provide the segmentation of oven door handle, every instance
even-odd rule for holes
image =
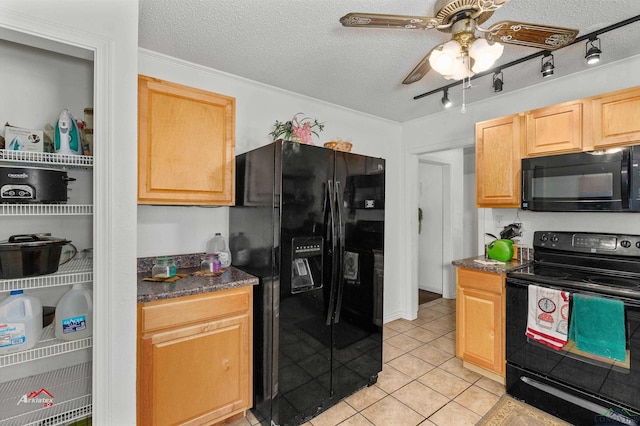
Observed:
[[[521,375],[520,380],[529,385],[538,389],[588,410],[598,415],[612,419],[623,424],[634,426],[638,426],[638,424],[635,420],[624,415],[602,406],[579,397],[575,396],[546,384],[530,378]]]

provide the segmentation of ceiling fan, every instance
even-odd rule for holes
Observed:
[[[487,28],[479,26],[489,19],[495,11],[511,0],[437,0],[434,6],[434,17],[364,13],[349,13],[339,19],[344,27],[379,28],[392,28],[416,30],[436,29],[443,32],[451,33],[451,40],[433,48],[427,54],[405,78],[402,84],[410,84],[422,79],[432,68],[446,78],[459,80],[489,69],[502,53],[503,47],[501,43],[518,45],[548,50],[554,50],[570,44],[578,34],[578,30],[559,27],[513,21],[501,21]],[[484,34],[484,38],[476,37],[476,31]]]

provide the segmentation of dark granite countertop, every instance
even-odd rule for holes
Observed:
[[[457,267],[472,269],[488,272],[503,274],[525,267],[531,263],[531,260],[525,259],[512,260],[507,262],[492,263],[490,264],[480,262],[496,262],[482,255],[453,261],[452,264]]]
[[[138,273],[137,278],[137,302],[139,303],[192,295],[212,292],[226,289],[256,285],[260,282],[258,278],[242,271],[231,266],[223,274],[213,277],[194,276],[190,275],[170,283],[143,281],[143,279],[151,276],[150,271]],[[177,270],[177,274],[191,274],[199,270],[199,268],[182,268]]]

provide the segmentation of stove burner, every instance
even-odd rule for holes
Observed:
[[[629,279],[614,277],[594,276],[586,277],[584,281],[595,284],[608,285],[616,287],[632,288],[636,288],[640,287],[640,281]]]

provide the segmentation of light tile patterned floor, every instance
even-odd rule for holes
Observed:
[[[419,425],[456,426],[475,425],[498,401],[505,389],[502,385],[462,367],[462,362],[455,357],[455,300],[439,299],[420,305],[417,319],[413,321],[398,320],[385,324],[383,350],[384,366],[376,385],[361,390],[308,422],[304,426],[402,426]],[[253,425],[257,423],[250,412],[247,417],[231,424],[235,426]]]

